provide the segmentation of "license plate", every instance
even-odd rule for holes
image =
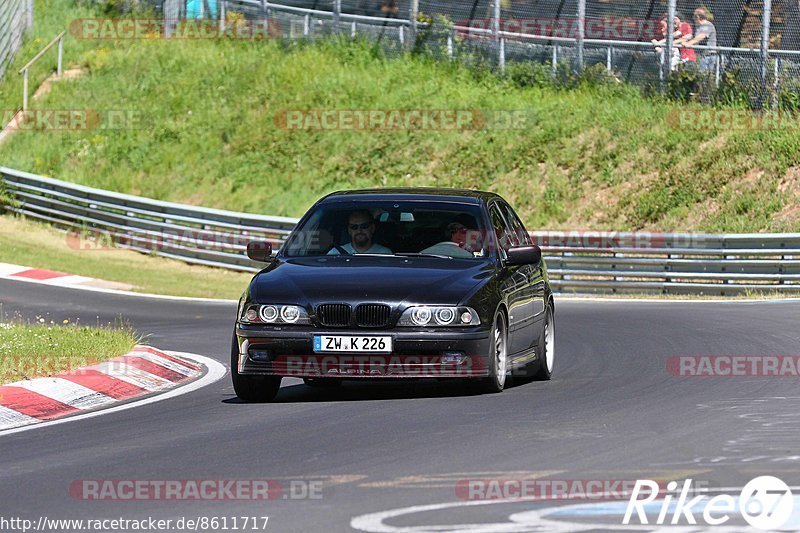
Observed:
[[[313,348],[314,352],[345,352],[368,353],[383,353],[392,351],[392,337],[388,336],[350,336],[328,335],[320,335],[313,338],[314,343]]]

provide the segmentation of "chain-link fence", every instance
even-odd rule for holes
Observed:
[[[622,0],[283,0],[279,3],[264,0],[164,0],[175,5],[171,12],[187,18],[208,17],[231,20],[240,18],[269,20],[272,37],[307,38],[335,34],[367,37],[384,42],[393,51],[413,48],[437,55],[489,62],[502,69],[511,63],[538,63],[547,66],[553,77],[589,69],[604,70],[615,77],[681,99],[800,109],[800,2],[796,0],[656,0],[637,2]]]
[[[33,0],[0,0],[0,78],[4,74],[7,67],[11,62],[22,43],[23,34],[31,29],[33,25]]]

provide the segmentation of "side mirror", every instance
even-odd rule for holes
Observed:
[[[270,242],[262,241],[252,241],[247,243],[247,255],[251,260],[259,262],[269,262],[271,259],[272,249],[272,245]]]
[[[507,265],[519,265],[538,264],[542,258],[541,248],[537,245],[532,245],[530,246],[520,246],[509,248],[507,255]]]

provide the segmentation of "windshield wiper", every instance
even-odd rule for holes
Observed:
[[[452,256],[436,254],[426,253],[396,253],[392,255],[404,257],[432,257],[446,259],[453,259]]]

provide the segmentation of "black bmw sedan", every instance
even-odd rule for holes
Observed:
[[[301,377],[311,386],[338,385],[343,379],[432,378],[469,380],[487,392],[502,392],[508,376],[546,380],[552,377],[554,356],[554,302],[541,252],[508,202],[496,194],[469,190],[415,188],[411,189],[376,189],[336,192],[321,199],[305,214],[274,257],[269,242],[252,242],[247,246],[250,259],[269,263],[253,279],[240,301],[231,350],[232,379],[236,394],[245,401],[271,401],[278,393],[283,376]]]

